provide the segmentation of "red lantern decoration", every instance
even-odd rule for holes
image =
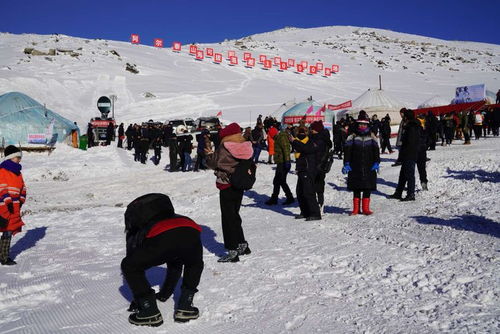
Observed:
[[[221,63],[222,61],[222,54],[220,53],[215,53],[214,56],[214,62],[217,63]]]
[[[238,57],[234,56],[230,57],[230,65],[238,65]]]
[[[272,62],[272,60],[268,59],[270,60],[265,60],[264,64],[264,68],[267,69],[271,69],[273,65]]]
[[[287,62],[281,62],[279,67],[281,71],[287,70],[288,66]]]
[[[254,67],[256,62],[255,58],[248,58],[247,61],[247,65],[245,66],[250,67]]]
[[[213,48],[206,48],[206,56],[209,57],[213,57],[214,53],[214,52]]]
[[[196,58],[194,59],[199,60],[203,60],[204,58],[204,51],[202,50],[197,50],[196,54]]]
[[[163,48],[163,39],[155,38],[154,41],[154,47]]]
[[[317,69],[316,66],[310,66],[309,69],[309,74],[315,74],[317,73]]]
[[[308,62],[306,61],[302,61],[301,64],[305,70],[306,69],[308,68]]]
[[[245,60],[245,61],[249,59],[250,57],[251,59],[251,53],[247,52],[244,52],[243,56],[243,60]]]
[[[291,67],[295,67],[295,59],[288,59],[288,66]]]
[[[264,63],[266,61],[267,57],[266,55],[260,55],[259,57],[259,61],[260,63]]]
[[[324,76],[331,76],[332,71],[331,68],[326,67],[324,70]]]
[[[190,45],[189,49],[189,53],[193,55],[195,55],[197,51],[197,46],[195,45]]]
[[[322,71],[324,67],[323,63],[319,62],[316,64],[316,66],[318,71]]]
[[[274,65],[275,65],[279,66],[281,63],[281,57],[274,57]]]
[[[228,51],[228,59],[231,59],[231,57],[235,57],[236,56],[236,52],[234,51]]]
[[[339,72],[339,65],[332,65],[332,72],[335,73]]]
[[[298,70],[296,71],[302,73],[304,70],[304,66],[301,64],[297,64],[296,69]]]

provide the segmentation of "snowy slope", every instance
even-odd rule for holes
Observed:
[[[163,120],[180,116],[211,115],[223,109],[223,119],[248,122],[258,114],[271,114],[284,102],[295,99],[300,102],[311,95],[321,103],[339,103],[356,98],[369,88],[378,87],[378,75],[383,75],[383,87],[392,95],[410,107],[414,107],[436,94],[452,99],[455,86],[483,83],[495,93],[500,85],[500,45],[465,42],[452,42],[376,29],[349,27],[325,27],[310,29],[288,28],[235,40],[200,46],[211,47],[225,55],[227,50],[236,50],[241,59],[243,51],[251,51],[253,55],[280,56],[284,59],[292,58],[313,63],[320,61],[327,65],[340,64],[340,73],[329,78],[295,74],[290,71],[281,73],[276,70],[266,71],[259,68],[247,69],[242,66],[215,65],[210,61],[197,62],[187,54],[187,47],[178,55],[169,49],[156,49],[150,46],[103,40],[88,40],[61,35],[24,35],[0,34],[0,93],[17,90],[28,94],[64,116],[83,124],[98,114],[95,104],[99,96],[113,94],[117,95],[116,118],[126,123],[148,119]],[[49,49],[71,50],[76,54],[58,51],[58,56],[28,56],[22,52],[27,46],[47,53]],[[140,72],[135,74],[125,71],[126,63],[135,64]],[[154,98],[145,98],[145,92],[153,93]]]
[[[385,198],[394,191],[399,169],[389,166],[396,156],[383,156],[377,191],[373,196],[374,216],[348,216],[352,200],[337,160],[326,181],[326,214],[321,222],[308,223],[292,219],[299,207],[267,207],[263,203],[272,192],[273,167],[259,164],[256,187],[245,195],[241,212],[252,253],[237,264],[218,264],[217,258],[223,251],[218,194],[212,172],[170,174],[162,170],[167,152],[160,166],[136,164],[130,152],[111,147],[98,147],[85,152],[59,145],[53,154],[25,154],[22,168],[28,188],[24,232],[14,237],[12,251],[19,265],[0,268],[0,333],[402,333],[491,333],[499,331],[499,241],[500,139],[490,137],[465,147],[460,143],[428,153],[429,192],[417,192],[417,202],[403,203]],[[100,95],[117,93],[117,118],[125,122],[205,114],[224,110],[224,119],[242,122],[277,109],[282,102],[311,95],[320,102],[335,103],[354,98],[377,83],[377,74],[383,74],[386,89],[412,107],[436,94],[452,97],[455,85],[485,83],[493,90],[497,89],[500,46],[475,43],[450,42],[372,29],[348,27],[329,27],[301,30],[289,28],[241,40],[246,47],[271,55],[295,54],[300,58],[341,64],[341,74],[330,79],[196,62],[188,55],[112,41],[78,39],[73,37],[0,34],[0,92],[16,90],[30,94],[48,107],[81,124],[97,114],[95,102]],[[156,329],[132,327],[127,321],[130,293],[121,278],[119,265],[124,254],[123,214],[129,201],[148,192],[169,193],[177,212],[191,217],[202,225],[205,268],[195,303],[202,313],[198,321],[182,325],[173,323],[173,300],[159,305],[166,324]],[[22,51],[32,43],[43,52],[56,46],[82,53],[78,57],[62,54],[47,60],[42,56],[28,58]],[[164,268],[153,268],[147,275],[156,289],[164,277]],[[450,53],[448,57],[432,57],[422,47]],[[136,64],[141,73],[134,75],[124,70],[126,62]],[[211,46],[220,50],[234,49],[235,40]],[[457,72],[436,64],[448,58]],[[297,177],[292,173],[287,181],[294,190]],[[387,63],[387,69],[378,68],[377,58]],[[144,98],[143,93],[152,92],[157,98]],[[416,53],[429,63],[415,61]],[[457,60],[477,58],[472,64]]]

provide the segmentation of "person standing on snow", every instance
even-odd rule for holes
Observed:
[[[278,132],[278,131],[274,126],[274,124],[269,128],[267,136],[268,148],[268,153],[269,155],[268,160],[268,164],[273,164],[273,158],[275,153],[274,144],[274,137]]]
[[[276,165],[275,175],[273,181],[273,192],[271,198],[264,203],[267,205],[276,205],[278,202],[278,198],[280,191],[281,187],[286,195],[286,199],[283,203],[283,205],[287,205],[293,203],[295,200],[291,191],[286,181],[289,172],[291,168],[291,164],[290,157],[291,147],[286,129],[282,129],[279,133],[274,136],[274,147],[275,153],[274,158]]]
[[[2,235],[0,239],[0,261],[1,265],[15,265],[16,263],[9,255],[12,236],[21,231],[24,224],[21,218],[21,206],[25,203],[26,195],[26,189],[21,172],[22,167],[20,163],[22,157],[22,153],[16,146],[10,145],[4,150],[5,156],[0,166],[0,231]]]
[[[320,209],[320,213],[323,214],[324,200],[324,196],[325,180],[326,174],[321,168],[322,164],[327,158],[328,153],[332,146],[333,145],[331,141],[329,132],[326,128],[325,130],[322,120],[311,123],[310,128],[311,135],[310,136],[316,151],[316,155],[317,171],[316,176],[314,180],[314,185],[318,204]]]
[[[241,127],[236,123],[232,123],[219,131],[221,141],[214,153],[211,149],[206,149],[207,157],[207,166],[211,169],[213,169],[216,176],[216,186],[219,190],[222,226],[224,242],[224,246],[228,251],[227,255],[220,258],[217,262],[239,262],[239,255],[246,255],[251,253],[244,235],[241,216],[239,214],[244,190],[236,189],[231,185],[230,176],[234,173],[239,160],[247,160],[253,157],[253,151],[251,142],[245,140],[241,133]]]
[[[348,174],[348,178],[347,183],[348,189],[353,191],[353,210],[350,215],[356,215],[361,213],[361,208],[364,215],[370,215],[374,213],[370,209],[370,200],[371,192],[377,190],[377,173],[379,170],[380,161],[379,148],[376,138],[370,131],[368,126],[369,122],[368,117],[360,113],[357,122],[358,126],[354,133],[348,137],[344,151],[344,165],[342,169],[342,174]],[[361,201],[361,194],[364,195]]]
[[[118,142],[117,147],[122,148],[123,148],[123,141],[125,138],[124,124],[122,123],[121,123],[118,130]]]
[[[389,198],[398,199],[404,201],[415,201],[415,167],[418,157],[420,141],[419,128],[420,127],[419,123],[416,119],[412,110],[406,110],[404,116],[406,120],[406,123],[403,136],[400,154],[402,163],[397,187],[395,193],[389,196]],[[402,198],[402,194],[406,184],[407,186],[407,194],[406,198]]]

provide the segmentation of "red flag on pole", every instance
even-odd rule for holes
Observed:
[[[216,115],[216,117],[222,117],[222,111],[219,111]]]

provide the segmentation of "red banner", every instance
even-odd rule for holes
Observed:
[[[274,65],[278,65],[278,67],[281,63],[281,57],[274,57]]]
[[[203,60],[204,58],[204,51],[202,50],[197,50],[196,54],[196,58],[194,59],[199,60]]]
[[[245,60],[245,61],[249,59],[250,57],[251,59],[251,53],[247,52],[244,52],[243,56],[243,60]]]
[[[131,34],[131,35],[130,39],[132,44],[139,44],[140,42],[139,35],[137,34]]]
[[[230,56],[230,64],[233,65],[238,65],[238,58],[236,56],[232,56],[231,58]]]
[[[317,73],[317,69],[316,66],[310,66],[309,69],[309,74],[315,74]]]
[[[322,71],[324,67],[323,63],[319,62],[316,64],[316,66],[318,71]]]
[[[285,116],[282,121],[286,124],[295,124],[299,123],[302,119],[304,119],[306,123],[313,123],[311,122],[322,120],[320,121],[325,121],[325,116],[323,115],[309,115],[305,116]]]
[[[304,70],[304,66],[301,64],[297,64],[296,69],[297,67],[297,72],[303,72]]]
[[[295,59],[288,59],[288,63],[287,61],[289,67],[295,67]]]
[[[260,63],[264,63],[266,61],[267,57],[266,55],[260,55],[259,57],[259,61]]]
[[[213,48],[206,48],[206,56],[209,57],[213,57],[214,53],[214,52]]]
[[[234,51],[228,51],[228,57],[226,58],[231,59],[231,57],[235,57],[236,56],[236,52]]]
[[[174,42],[173,41],[172,46],[173,51],[180,52],[181,50],[181,46],[183,45],[179,42]]]
[[[324,67],[324,76],[331,76],[332,70],[331,72],[331,68],[326,67],[325,69]]]
[[[155,38],[154,41],[154,47],[163,48],[163,39]]]
[[[247,61],[247,67],[254,67],[256,62],[255,58],[248,58]]]
[[[215,53],[214,56],[214,62],[217,63],[221,63],[222,61],[222,54],[218,53]]]
[[[331,110],[339,110],[348,108],[352,107],[352,100],[350,100],[338,105],[328,105],[328,109]]]
[[[300,63],[304,69],[307,69],[308,67],[308,62],[306,61],[301,61],[301,63]]]
[[[281,71],[287,70],[288,66],[287,62],[281,62],[280,65],[280,67],[279,67]]]
[[[268,69],[272,68],[272,60],[268,59],[270,60],[265,60],[264,64],[264,68]]]
[[[193,55],[195,55],[197,51],[197,46],[195,45],[190,45],[189,49],[189,53]]]
[[[339,65],[332,65],[332,72],[336,73],[339,72]]]

